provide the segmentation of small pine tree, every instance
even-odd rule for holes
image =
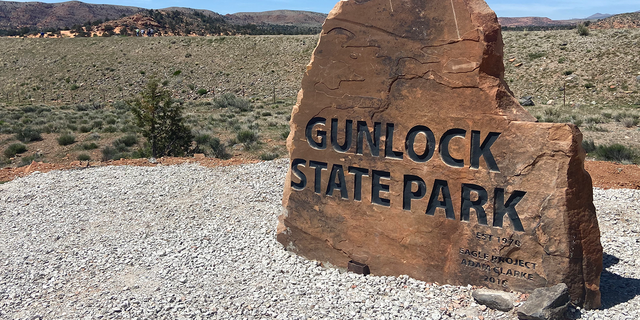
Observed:
[[[181,105],[175,104],[171,96],[171,92],[161,87],[157,79],[154,76],[148,83],[141,93],[130,105],[135,118],[137,126],[142,130],[142,134],[146,138],[151,149],[151,155],[155,158],[165,156],[183,156],[191,153],[191,147],[193,139],[190,128],[186,126],[182,115],[183,109]]]

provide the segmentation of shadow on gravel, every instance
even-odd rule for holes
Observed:
[[[602,296],[602,309],[608,309],[617,305],[631,300],[640,294],[640,279],[626,278],[608,271],[606,269],[619,263],[620,259],[610,254],[604,253],[603,258],[604,269],[601,275],[601,281],[600,288]]]

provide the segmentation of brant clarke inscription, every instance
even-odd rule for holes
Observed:
[[[602,246],[592,198],[592,181],[583,167],[584,157],[579,130],[574,125],[539,123],[519,105],[503,80],[502,39],[496,16],[482,0],[425,1],[352,0],[339,2],[327,18],[317,47],[305,75],[291,121],[291,133],[287,142],[291,159],[283,200],[284,212],[279,221],[278,240],[289,250],[340,269],[359,264],[375,275],[407,275],[427,281],[461,285],[472,284],[497,289],[531,292],[535,289],[566,282],[574,302],[594,309],[600,306],[599,278],[602,267]]]

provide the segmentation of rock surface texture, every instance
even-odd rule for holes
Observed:
[[[567,283],[572,301],[592,309],[600,306],[599,282],[602,265],[600,234],[592,199],[592,182],[584,167],[581,132],[571,124],[539,123],[518,104],[503,80],[502,37],[495,13],[481,0],[425,1],[354,0],[339,2],[326,19],[319,43],[304,77],[297,104],[293,110],[288,146],[291,159],[283,200],[284,212],[280,218],[278,240],[289,250],[329,266],[347,268],[349,260],[368,265],[373,275],[405,275],[431,282],[480,285],[495,289],[531,292],[537,288]]]
[[[568,308],[570,298],[569,295],[568,288],[563,282],[552,287],[544,288],[539,288],[534,291],[524,305],[517,312],[519,320],[561,320],[566,318],[565,314]]]
[[[472,292],[472,296],[477,303],[488,307],[492,309],[503,311],[509,311],[513,309],[514,305],[515,298],[514,294],[501,291],[486,289],[479,289]]]

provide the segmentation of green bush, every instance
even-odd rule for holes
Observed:
[[[276,153],[263,153],[260,155],[260,159],[266,161],[270,161],[278,158],[280,156]]]
[[[117,127],[116,127],[112,125],[105,127],[102,131],[102,132],[107,133],[114,133],[118,131]]]
[[[251,144],[257,141],[258,138],[256,133],[254,131],[248,130],[242,130],[236,134],[236,140],[240,143],[247,144]]]
[[[128,134],[130,135],[126,135],[114,141],[114,145],[117,144],[121,144],[127,147],[130,147],[138,143],[138,138],[134,135]]]
[[[583,149],[584,149],[586,153],[591,153],[597,149],[596,145],[595,144],[592,140],[584,140],[582,143]]]
[[[637,163],[637,155],[635,151],[620,144],[614,144],[609,146],[598,146],[594,152],[596,157],[601,160],[617,162],[624,163]]]
[[[102,160],[105,161],[112,160],[118,152],[115,148],[108,146],[106,146],[102,151]]]
[[[234,94],[229,93],[225,93],[222,97],[215,99],[213,104],[215,108],[229,108],[235,111],[243,112],[251,110],[251,106],[249,101],[235,96]]]
[[[211,140],[211,136],[207,134],[200,134],[196,136],[194,140],[198,146],[206,145]]]
[[[57,140],[59,145],[64,146],[70,145],[76,142],[75,137],[75,136],[68,134],[64,134],[60,136],[59,136]]]
[[[198,95],[204,95],[208,93],[208,90],[204,89],[199,89],[197,92]]]
[[[226,152],[226,147],[225,145],[221,143],[220,139],[216,137],[212,137],[209,142],[209,146],[212,150],[213,156],[220,159],[227,159],[231,158],[231,155]]]
[[[90,161],[91,159],[90,155],[86,154],[87,153],[82,153],[77,156],[77,160],[82,161]]]
[[[86,133],[91,132],[92,128],[91,126],[83,125],[79,127],[79,131],[82,133]]]
[[[16,154],[21,154],[27,151],[27,146],[21,143],[15,143],[10,145],[4,150],[4,154],[6,158],[12,158],[16,156]]]
[[[82,149],[85,150],[93,150],[98,148],[99,146],[95,143],[86,143],[82,145]]]
[[[15,136],[16,139],[25,143],[31,142],[34,141],[39,141],[43,140],[40,131],[36,129],[29,127],[25,127],[17,132]]]
[[[578,24],[576,29],[578,34],[581,36],[588,36],[590,33],[589,28],[584,24]]]

